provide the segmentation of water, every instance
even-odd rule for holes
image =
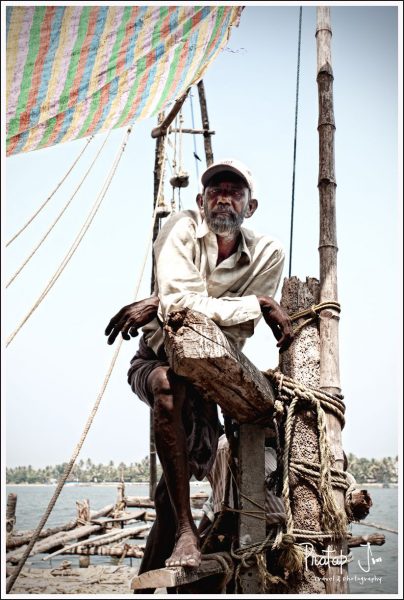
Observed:
[[[349,566],[350,592],[354,594],[366,594],[370,596],[377,594],[392,594],[398,592],[398,535],[382,531],[386,538],[385,546],[371,546],[371,554],[368,559],[368,547],[352,548],[353,559]],[[115,501],[117,493],[116,485],[95,484],[65,487],[62,492],[45,527],[52,527],[69,521],[76,516],[76,500],[89,499],[91,510],[97,510]],[[49,502],[55,489],[55,486],[16,486],[8,485],[7,493],[13,492],[18,495],[16,517],[16,530],[35,529]],[[397,488],[371,488],[370,493],[373,500],[373,506],[367,522],[375,523],[398,530],[398,497]],[[28,559],[32,566],[39,567],[57,566],[64,560],[68,560],[74,566],[78,565],[78,557],[73,555],[56,557],[50,561],[42,561],[43,554]],[[127,496],[148,496],[148,484],[125,484],[125,491]],[[378,532],[379,530],[361,525],[353,525],[352,530],[353,535],[367,535]],[[91,556],[92,564],[117,563],[115,558]],[[209,490],[209,484],[191,483],[191,493]],[[130,566],[138,566],[139,560],[127,558],[124,562]]]

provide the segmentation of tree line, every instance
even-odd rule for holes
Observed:
[[[90,483],[117,482],[123,478],[125,482],[147,482],[149,478],[149,457],[145,457],[142,461],[126,465],[123,461],[116,465],[112,459],[107,465],[93,463],[89,457],[86,461],[81,459],[74,467],[68,481],[73,482]],[[360,484],[371,483],[396,483],[398,479],[398,457],[388,457],[380,459],[359,458],[350,453],[348,457],[348,470]],[[51,484],[58,481],[65,470],[67,463],[54,466],[47,466],[42,469],[35,469],[30,465],[6,469],[6,484],[34,483]],[[157,468],[158,478],[161,473],[161,467],[158,463]]]
[[[118,482],[123,478],[125,482],[141,482],[148,481],[149,477],[149,457],[145,457],[142,461],[126,465],[123,461],[116,465],[112,459],[107,465],[93,463],[89,457],[86,461],[81,459],[76,463],[67,481],[72,482],[89,483]],[[41,469],[34,469],[31,465],[12,468],[6,468],[6,484],[34,483],[51,484],[58,481],[65,470],[67,463],[63,463],[55,466],[47,466]],[[157,475],[160,476],[161,472],[161,467],[157,464]]]

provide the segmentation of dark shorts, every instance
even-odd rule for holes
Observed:
[[[192,385],[184,379],[187,390],[183,411],[183,420],[186,433],[190,471],[198,480],[202,480],[210,471],[216,455],[218,440],[220,433],[220,424],[217,412],[217,406],[214,402],[206,401]],[[148,347],[142,335],[139,344],[139,349],[131,361],[131,365],[128,374],[128,382],[135,394],[150,407],[153,408],[153,398],[147,384],[148,378],[154,369],[161,366],[169,366],[163,349],[158,357],[152,349]]]

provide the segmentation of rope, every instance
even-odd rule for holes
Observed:
[[[326,431],[325,414],[321,405],[324,400],[326,405],[332,407],[339,418],[343,418],[342,401],[330,394],[312,390],[275,371],[267,371],[267,375],[273,384],[281,383],[283,399],[287,397],[291,400],[287,413],[285,428],[285,437],[283,459],[283,486],[282,491],[285,507],[287,528],[285,533],[293,537],[294,533],[293,517],[291,508],[289,475],[290,471],[310,479],[317,489],[323,505],[322,524],[326,534],[330,533],[335,538],[345,538],[347,525],[346,516],[336,504],[332,490],[332,485],[346,489],[349,487],[344,478],[343,473],[331,468],[330,461],[330,453],[328,445]],[[290,461],[290,450],[292,439],[292,431],[296,415],[296,406],[303,401],[310,404],[317,416],[317,427],[319,435],[319,443],[320,463],[316,465],[305,461]]]
[[[302,7],[299,8],[299,21],[298,44],[297,72],[296,85],[295,115],[294,138],[293,166],[292,185],[291,221],[290,238],[289,268],[289,278],[291,277],[292,257],[293,232],[294,210],[295,177],[296,163],[297,130],[298,116],[299,94],[300,66],[301,35],[302,15]]]
[[[97,397],[96,401],[88,418],[82,434],[69,462],[66,467],[64,472],[58,483],[54,493],[45,512],[40,521],[21,559],[12,575],[7,583],[7,594],[11,590],[34,546],[48,518],[51,513],[62,490],[63,486],[70,474],[94,419],[117,360],[119,352],[123,342],[123,338],[121,338],[115,351],[100,391]],[[137,282],[134,295],[136,300],[143,277],[153,235],[154,223],[157,212],[157,203],[153,213],[147,245],[140,273]],[[162,184],[162,175],[159,184],[159,192]],[[163,150],[165,152],[165,145]],[[128,131],[129,134],[131,128]]]
[[[12,283],[40,247],[45,240],[53,229],[64,213],[70,204],[82,185],[85,180],[92,169],[101,152],[109,137],[112,130],[109,130],[108,134],[105,139],[97,153],[93,161],[78,185],[73,194],[61,211],[53,223],[37,245],[26,259],[6,284],[6,289]]]
[[[225,575],[224,580],[222,586],[222,593],[226,593],[226,587],[233,575],[234,571],[233,563],[231,559],[227,560],[224,556],[217,553],[208,553],[210,554],[201,555],[201,561],[212,560],[216,560],[222,567]]]
[[[125,134],[124,139],[116,157],[114,163],[101,191],[89,213],[86,220],[60,265],[47,284],[42,293],[17,327],[8,338],[6,343],[6,347],[8,346],[26,322],[44,299],[59,277],[67,265],[77,249],[97,213],[109,187],[117,168],[125,148],[131,130],[130,126]]]
[[[91,136],[87,141],[87,143],[73,163],[65,175],[57,185],[55,189],[51,193],[45,201],[30,218],[21,229],[17,231],[11,239],[6,243],[6,247],[12,243],[28,226],[40,212],[50,200],[71,172],[87,148],[94,136]]]
[[[327,392],[312,388],[296,381],[291,378],[286,376],[279,371],[270,369],[263,373],[277,389],[279,399],[284,400],[296,394],[301,398],[311,402],[316,399],[326,408],[336,416],[340,421],[343,427],[345,420],[344,416],[345,408],[342,395],[334,395]]]
[[[266,549],[272,547],[274,539],[271,531],[266,538],[262,542],[251,544],[242,548],[235,550],[232,547],[230,551],[232,558],[238,562],[235,572],[236,593],[240,592],[240,573],[242,568],[247,569],[251,568],[255,563],[257,567],[261,582],[262,591],[266,591],[272,585],[277,585],[281,583],[287,587],[287,582],[280,577],[272,575],[268,570],[266,564],[266,558],[265,553]]]
[[[305,316],[309,316],[309,318],[292,330],[295,336],[299,331],[319,317],[319,313],[323,310],[328,309],[336,310],[339,314],[341,311],[341,307],[338,302],[330,301],[326,301],[328,302],[323,302],[317,305],[314,305],[307,309],[297,312],[290,316],[291,322],[296,321]]]

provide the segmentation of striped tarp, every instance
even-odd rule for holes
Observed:
[[[7,44],[7,155],[29,151],[118,127],[156,114],[202,77],[206,69],[227,42],[231,26],[237,24],[242,8],[234,6],[8,6],[6,12]]]

